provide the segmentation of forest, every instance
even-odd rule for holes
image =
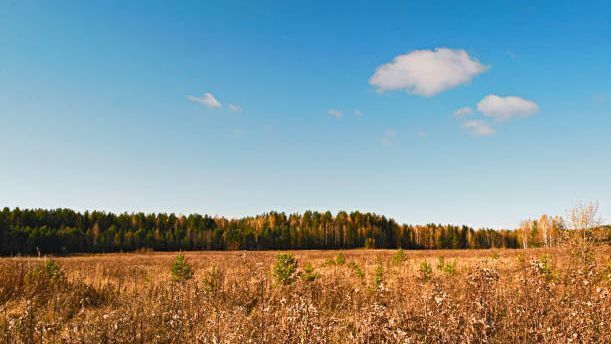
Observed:
[[[110,212],[92,211],[79,212],[68,209],[25,209],[5,207],[0,213],[0,255],[26,255],[119,252],[142,250],[168,251],[181,250],[239,250],[390,248],[419,249],[470,249],[547,247],[554,246],[564,226],[562,218],[543,215],[540,219],[524,221],[517,230],[476,229],[466,226],[432,224],[420,225],[399,224],[393,219],[371,213],[341,211],[334,215],[330,212],[307,211],[302,214],[287,214],[279,212],[271,212],[257,216],[234,219],[197,214],[183,215],[160,213],[127,213],[115,214]]]

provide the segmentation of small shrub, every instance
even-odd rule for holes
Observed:
[[[193,278],[194,272],[192,268],[182,253],[180,253],[175,259],[172,264],[171,267],[172,281],[179,283],[185,282]]]
[[[301,279],[307,282],[312,282],[319,278],[320,274],[314,270],[314,268],[311,263],[307,263],[304,267],[304,272]]]
[[[456,274],[456,262],[457,261],[453,260],[445,263],[442,269],[442,272],[447,275],[451,276]]]
[[[37,293],[41,295],[43,294],[42,290],[46,290],[48,288],[54,288],[66,282],[61,266],[58,262],[52,259],[49,259],[42,263],[35,265],[26,276],[27,283],[38,291]]]
[[[32,272],[36,277],[41,277],[53,281],[58,281],[64,277],[61,266],[57,261],[53,259],[49,259],[42,264],[35,266]]]
[[[283,253],[276,256],[275,262],[273,270],[273,276],[277,283],[283,285],[289,285],[293,283],[296,277],[297,273],[297,260],[292,254],[288,253]]]
[[[344,252],[339,252],[336,257],[335,260],[335,264],[338,265],[344,265],[346,261],[345,257],[343,253]]]
[[[555,275],[552,266],[552,262],[551,257],[547,254],[543,254],[540,258],[539,260],[534,260],[531,264],[536,270],[548,280],[551,281],[551,280],[555,280]]]
[[[224,273],[220,269],[213,265],[209,270],[205,272],[202,280],[204,289],[209,295],[216,296],[221,292],[224,282]]]
[[[497,261],[500,257],[499,253],[497,252],[493,252],[491,256],[491,259],[495,261]]]
[[[323,266],[327,267],[328,266],[332,266],[336,265],[336,263],[335,259],[331,258],[326,258],[323,264]]]
[[[392,264],[396,266],[406,261],[407,260],[407,256],[404,250],[402,249],[400,249],[393,255],[392,260]]]
[[[454,275],[456,272],[456,261],[446,261],[444,257],[442,256],[438,258],[438,261],[436,266],[439,271],[447,275]]]
[[[349,262],[349,266],[353,271],[356,277],[363,279],[365,278],[365,275],[361,267],[355,262],[351,262],[350,264]]]
[[[433,271],[430,263],[426,260],[421,263],[419,268],[420,278],[423,280],[428,280],[432,277],[432,273]]]
[[[374,285],[376,289],[381,289],[383,285],[384,271],[384,270],[381,259],[379,257],[378,259],[374,273]]]
[[[437,264],[436,266],[438,270],[442,271],[445,265],[445,257],[441,256],[439,258],[438,256]]]

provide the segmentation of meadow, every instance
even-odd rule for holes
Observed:
[[[0,258],[0,343],[377,343],[611,343],[611,248],[606,244],[580,252],[566,248],[515,250],[454,250],[420,251],[386,250],[302,251],[150,252],[89,255],[52,258]]]

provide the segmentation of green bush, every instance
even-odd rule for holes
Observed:
[[[431,265],[428,261],[425,260],[420,264],[419,271],[421,279],[425,280],[429,280],[432,276],[432,272],[433,272]]]
[[[455,260],[451,261],[446,261],[442,269],[442,272],[447,275],[455,275],[456,273],[456,261]]]
[[[336,263],[335,259],[331,258],[326,258],[323,264],[323,266],[332,266],[336,265]]]
[[[43,275],[47,279],[56,281],[63,278],[63,274],[61,266],[57,261],[53,259],[45,260],[45,263],[40,265],[34,266],[33,273],[37,275]]]
[[[406,261],[407,260],[407,256],[404,250],[402,249],[400,249],[393,255],[392,260],[392,264],[396,266]]]
[[[345,257],[343,253],[344,252],[339,252],[336,256],[335,260],[335,264],[340,265],[344,265],[346,261]]]
[[[275,263],[273,269],[273,276],[277,283],[283,285],[289,285],[293,283],[296,278],[297,272],[297,260],[292,254],[288,253],[284,253],[276,255]]]
[[[224,282],[224,273],[219,269],[215,266],[212,266],[209,270],[205,272],[202,280],[204,289],[209,295],[216,296],[221,292]]]
[[[384,270],[381,259],[378,258],[378,259],[374,273],[374,284],[376,289],[380,289],[382,287],[384,274]]]
[[[540,274],[544,276],[548,281],[553,281],[557,279],[557,277],[553,270],[552,265],[552,261],[551,257],[547,254],[542,254],[539,260],[533,260],[532,264]]]
[[[44,260],[44,263],[42,263],[35,265],[26,277],[29,284],[39,287],[37,288],[45,288],[58,285],[62,283],[66,280],[60,264],[54,259]]]
[[[172,264],[171,267],[172,281],[179,283],[185,282],[193,278],[194,272],[192,268],[182,253],[180,253],[175,259]]]
[[[356,277],[360,278],[361,279],[365,278],[365,274],[364,273],[360,266],[355,262],[350,262],[348,265],[353,271]]]
[[[314,268],[311,263],[307,263],[304,267],[304,272],[301,279],[307,282],[312,282],[319,278],[320,274],[314,270]]]
[[[442,256],[438,258],[438,261],[436,266],[438,270],[447,275],[454,275],[456,272],[456,261],[446,261],[444,257]]]

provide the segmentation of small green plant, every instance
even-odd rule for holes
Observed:
[[[275,261],[273,269],[273,276],[277,283],[281,285],[289,285],[293,283],[296,278],[297,272],[297,260],[292,254],[288,253],[277,254]]]
[[[456,272],[456,261],[454,260],[450,261],[446,261],[444,257],[442,256],[438,258],[438,261],[436,266],[438,270],[447,275],[454,275]]]
[[[204,289],[207,293],[213,296],[218,296],[222,289],[224,282],[224,273],[219,269],[215,266],[212,266],[209,270],[205,272],[202,280]]]
[[[326,258],[323,264],[323,266],[332,266],[336,265],[336,263],[335,259],[331,258]]]
[[[493,261],[497,261],[500,257],[499,253],[498,252],[494,252],[491,254],[491,258]]]
[[[438,270],[442,271],[445,265],[445,257],[441,256],[439,256],[437,261],[437,265],[436,266]]]
[[[551,257],[547,254],[543,254],[540,258],[541,259],[533,261],[532,265],[536,268],[538,272],[542,275],[548,280],[554,280],[556,276],[554,274],[552,266],[552,262]]]
[[[344,265],[346,262],[346,260],[343,252],[339,252],[336,256],[335,260],[335,264],[338,265]]]
[[[350,262],[348,265],[353,271],[356,277],[363,279],[365,278],[365,275],[361,267],[355,262]]]
[[[419,268],[420,278],[423,280],[428,280],[432,277],[432,273],[433,271],[430,263],[426,260],[422,262],[421,263]]]
[[[455,275],[456,273],[456,261],[454,260],[450,261],[445,262],[444,267],[443,265],[442,271],[443,273],[449,276]]]
[[[311,263],[307,263],[303,268],[304,272],[302,276],[301,276],[304,281],[308,282],[312,282],[319,278],[321,274],[317,273]]]
[[[404,250],[403,249],[399,249],[392,257],[392,264],[396,266],[406,261],[407,260],[407,256]]]
[[[179,283],[185,282],[193,278],[194,272],[192,268],[182,253],[179,253],[173,262],[171,266],[172,281]]]
[[[518,253],[517,258],[518,262],[522,264],[525,262],[525,258],[523,254],[522,253]]]
[[[57,282],[63,279],[64,275],[60,264],[56,260],[52,259],[47,259],[44,263],[36,265],[31,272],[30,277],[36,279],[43,279],[52,282]]]
[[[376,266],[374,273],[374,284],[376,289],[381,289],[383,285],[384,271],[384,270],[381,259],[379,258],[378,258]]]

